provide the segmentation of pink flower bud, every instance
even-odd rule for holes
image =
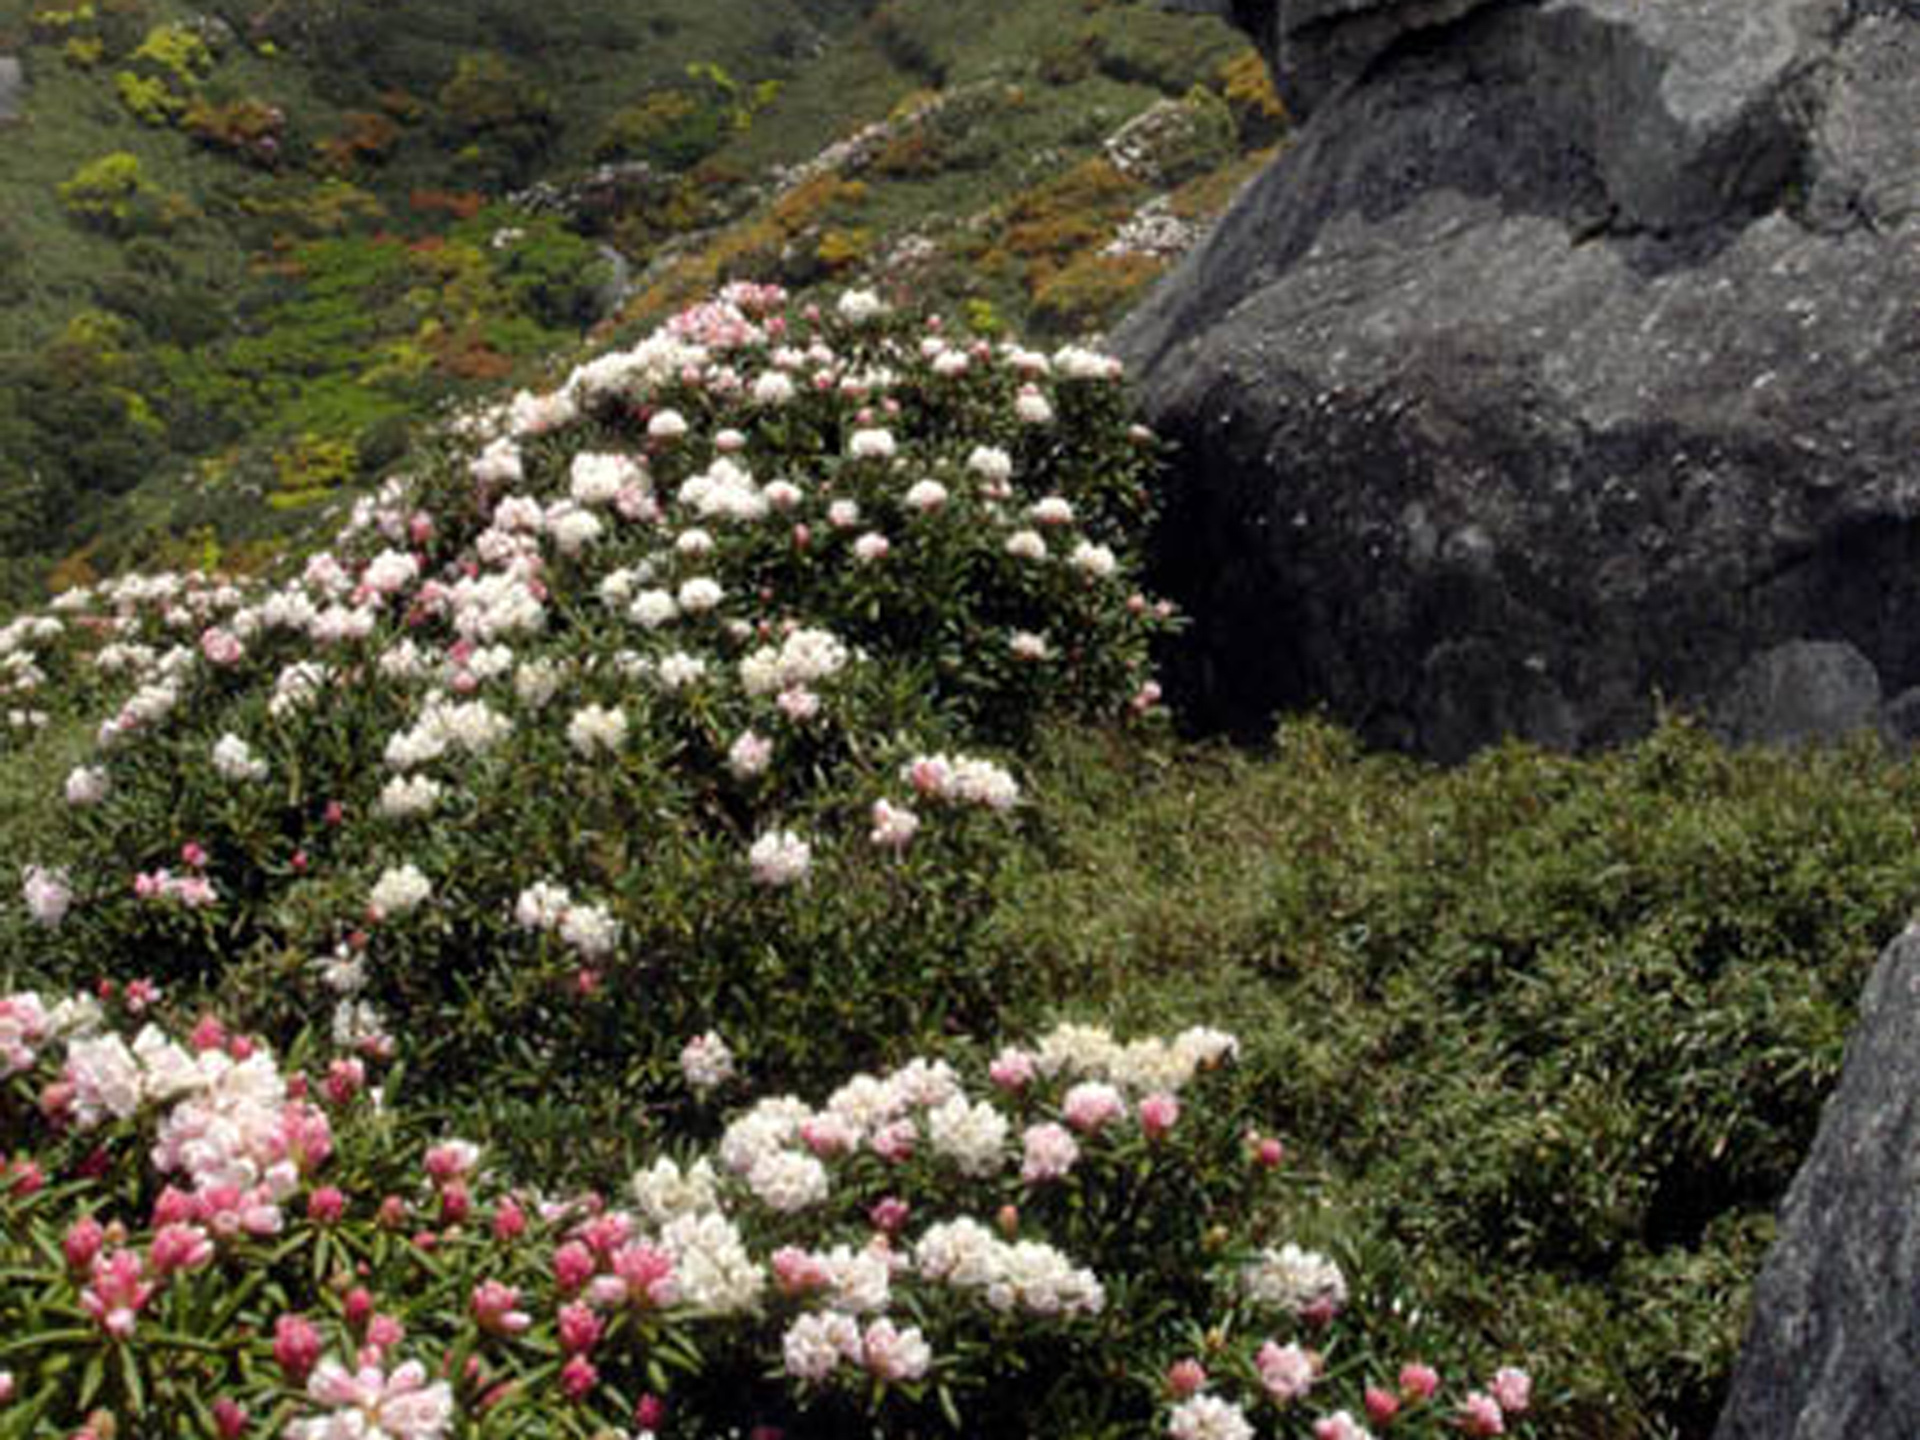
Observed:
[[[663,1399],[657,1395],[650,1393],[643,1395],[635,1406],[634,1421],[637,1428],[643,1431],[656,1431],[660,1429],[666,1418],[666,1405]]]
[[[9,1188],[13,1194],[22,1198],[28,1198],[38,1193],[45,1186],[45,1172],[37,1162],[30,1160],[22,1160],[13,1163],[9,1172]]]
[[[563,1293],[571,1294],[580,1289],[595,1272],[598,1263],[587,1246],[577,1241],[570,1241],[561,1245],[554,1253],[553,1263],[556,1282]]]
[[[1194,1358],[1186,1358],[1176,1362],[1169,1368],[1166,1379],[1167,1388],[1176,1399],[1186,1399],[1199,1392],[1206,1385],[1208,1378],[1206,1369]]]
[[[531,1317],[519,1309],[520,1293],[516,1288],[495,1280],[487,1280],[476,1286],[471,1294],[471,1306],[476,1320],[482,1329],[497,1335],[511,1335],[523,1332],[531,1325]]]
[[[211,1409],[217,1432],[221,1440],[239,1440],[245,1433],[249,1419],[247,1411],[231,1398],[221,1397],[213,1402]]]
[[[604,1330],[604,1323],[588,1306],[575,1302],[562,1306],[558,1313],[557,1324],[558,1334],[562,1347],[570,1354],[579,1354],[590,1350],[599,1342]]]
[[[560,1378],[562,1391],[568,1399],[577,1402],[584,1399],[594,1388],[599,1378],[596,1367],[582,1354],[575,1354],[561,1367]]]
[[[298,1314],[284,1314],[276,1321],[273,1345],[274,1357],[292,1386],[300,1387],[319,1360],[323,1346],[319,1331],[313,1324]]]
[[[345,1213],[346,1197],[338,1187],[326,1186],[314,1190],[308,1197],[307,1214],[309,1221],[319,1225],[331,1225],[339,1222]]]
[[[396,1345],[405,1337],[405,1327],[398,1318],[384,1313],[375,1313],[367,1322],[366,1337],[368,1345],[384,1352]]]
[[[159,1228],[150,1244],[150,1262],[155,1272],[163,1276],[182,1271],[197,1269],[213,1259],[214,1248],[205,1231],[194,1225],[173,1224]]]
[[[157,1229],[170,1224],[191,1223],[199,1219],[200,1207],[193,1196],[170,1185],[163,1188],[155,1200],[152,1211],[152,1224]]]
[[[456,1181],[448,1184],[441,1190],[441,1217],[444,1224],[453,1225],[461,1224],[470,1216],[472,1205],[470,1193],[464,1183]]]
[[[85,1217],[71,1224],[62,1241],[62,1247],[68,1266],[75,1271],[86,1271],[104,1244],[105,1233],[100,1224],[91,1217]]]
[[[343,1317],[348,1326],[356,1330],[365,1325],[374,1313],[375,1302],[371,1293],[365,1287],[353,1287],[343,1301]]]
[[[910,1214],[910,1207],[907,1201],[897,1196],[887,1196],[876,1202],[869,1211],[869,1219],[875,1228],[889,1235],[898,1234],[904,1227]]]
[[[1400,1407],[1400,1399],[1393,1394],[1379,1387],[1369,1386],[1364,1393],[1364,1407],[1370,1419],[1377,1425],[1384,1426],[1392,1422]]]
[[[323,1085],[323,1091],[328,1101],[337,1107],[343,1107],[353,1099],[365,1081],[365,1064],[358,1059],[347,1058],[333,1060]]]
[[[525,1213],[512,1198],[503,1198],[495,1208],[492,1220],[492,1232],[496,1240],[505,1243],[511,1242],[524,1234],[528,1223]]]
[[[1440,1378],[1437,1372],[1429,1366],[1415,1362],[1403,1366],[1399,1373],[1398,1382],[1401,1395],[1406,1401],[1421,1402],[1430,1399],[1439,1388]]]
[[[1150,1140],[1157,1140],[1169,1133],[1179,1118],[1180,1108],[1178,1101],[1171,1094],[1157,1093],[1141,1099],[1138,1108],[1139,1118],[1143,1131]]]

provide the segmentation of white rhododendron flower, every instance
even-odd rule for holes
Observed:
[[[792,885],[806,878],[811,866],[811,847],[791,830],[779,830],[765,833],[755,841],[749,852],[749,863],[754,880],[765,887],[774,888]]]
[[[49,929],[57,928],[64,920],[72,904],[72,888],[66,871],[49,869],[34,864],[23,868],[22,893],[28,912],[35,923]]]
[[[216,772],[224,779],[237,782],[249,782],[263,780],[268,772],[268,764],[255,756],[246,741],[231,733],[226,733],[216,742],[212,752],[212,762]]]
[[[735,1061],[732,1052],[717,1032],[709,1031],[688,1042],[680,1054],[681,1070],[690,1087],[701,1094],[715,1089],[727,1082],[735,1074]]]
[[[1346,1303],[1347,1285],[1340,1267],[1330,1257],[1287,1243],[1278,1249],[1266,1248],[1240,1271],[1240,1288],[1253,1302],[1299,1315],[1316,1312],[1329,1316]]]
[[[411,862],[397,867],[390,867],[381,874],[369,895],[369,908],[376,919],[392,918],[410,913],[426,901],[432,893],[432,884]]]

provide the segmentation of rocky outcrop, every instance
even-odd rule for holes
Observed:
[[[1884,952],[1867,987],[1860,1020],[1850,1040],[1840,1085],[1826,1107],[1817,1138],[1783,1205],[1777,1239],[1755,1288],[1749,1329],[1714,1440],[1906,1440],[1920,1431],[1920,1204],[1920,972],[1920,931],[1911,928]]]
[[[1295,142],[1113,339],[1135,374],[1149,421],[1177,445],[1175,492],[1161,533],[1162,583],[1195,618],[1170,679],[1189,711],[1216,725],[1261,734],[1277,710],[1324,706],[1377,740],[1452,759],[1504,734],[1578,747],[1638,734],[1661,700],[1726,717],[1756,736],[1869,722],[1891,727],[1920,674],[1920,0],[1233,0],[1301,125]],[[1826,704],[1797,687],[1832,667],[1764,660],[1801,644],[1848,646],[1866,671],[1849,670],[1848,694],[1895,697],[1881,710]]]

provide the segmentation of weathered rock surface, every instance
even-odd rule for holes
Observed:
[[[1452,759],[1507,733],[1568,747],[1615,741],[1645,728],[1659,699],[1724,715],[1757,658],[1799,641],[1850,645],[1887,697],[1920,685],[1920,0],[1234,0],[1302,127],[1294,144],[1113,338],[1132,368],[1150,421],[1178,445],[1177,491],[1161,535],[1163,583],[1196,619],[1170,680],[1191,713],[1245,733],[1263,733],[1276,710],[1324,706],[1376,740]],[[1810,712],[1788,670],[1781,716],[1739,709],[1747,731],[1796,730]]]
[[[16,57],[0,55],[0,123],[20,118],[25,79],[22,62]]]
[[[1840,1085],[1826,1107],[1815,1142],[1782,1207],[1778,1237],[1755,1288],[1751,1322],[1714,1440],[1906,1440],[1920,1430],[1920,1163],[1920,929],[1910,928],[1883,953],[1865,992],[1860,1020],[1850,1040]]]

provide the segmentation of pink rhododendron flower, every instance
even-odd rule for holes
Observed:
[[[1525,1371],[1512,1367],[1504,1367],[1496,1372],[1488,1386],[1492,1397],[1506,1414],[1513,1415],[1523,1414],[1529,1407],[1531,1396],[1531,1378]]]
[[[1480,1391],[1469,1392],[1461,1404],[1459,1422],[1461,1430],[1469,1436],[1482,1437],[1498,1436],[1505,1433],[1504,1417],[1500,1405],[1492,1396]]]
[[[1318,1356],[1296,1344],[1281,1346],[1270,1340],[1262,1345],[1255,1358],[1255,1365],[1263,1386],[1276,1403],[1286,1403],[1305,1395],[1317,1381],[1321,1372],[1321,1363]]]
[[[521,1333],[530,1327],[533,1318],[520,1307],[521,1297],[518,1289],[497,1280],[488,1280],[480,1283],[473,1290],[470,1303],[475,1319],[482,1329],[497,1335],[512,1335]]]
[[[138,1252],[120,1249],[94,1257],[92,1265],[90,1283],[80,1294],[81,1307],[113,1338],[124,1341],[133,1333],[138,1315],[155,1292],[155,1285],[147,1279],[143,1262]]]
[[[440,1440],[452,1422],[454,1410],[451,1386],[445,1381],[428,1382],[424,1366],[417,1361],[408,1361],[387,1374],[377,1365],[363,1365],[353,1372],[330,1358],[317,1365],[306,1386],[310,1399],[332,1408],[336,1413],[290,1423],[285,1433],[288,1440],[357,1440],[382,1434],[390,1440]]]
[[[1371,1434],[1346,1411],[1342,1410],[1316,1420],[1312,1428],[1314,1440],[1372,1440]]]
[[[1062,1102],[1062,1113],[1070,1125],[1084,1133],[1091,1133],[1126,1114],[1127,1108],[1124,1098],[1114,1086],[1100,1081],[1086,1081],[1075,1085],[1068,1090]]]
[[[1024,1156],[1021,1173],[1022,1182],[1029,1184],[1038,1184],[1062,1178],[1070,1172],[1080,1156],[1079,1146],[1069,1131],[1057,1123],[1045,1122],[1028,1127],[1023,1136]]]

